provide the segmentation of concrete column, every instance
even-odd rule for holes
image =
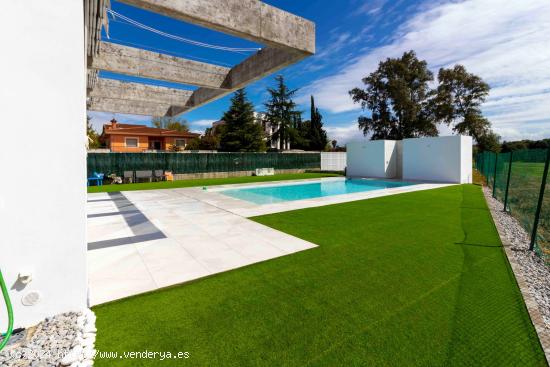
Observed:
[[[2,38],[2,45],[9,55],[0,59],[0,98],[2,102],[2,131],[3,141],[0,145],[0,165],[2,172],[0,183],[0,267],[5,277],[14,308],[16,327],[33,325],[46,317],[63,312],[79,310],[86,306],[87,292],[86,265],[86,147],[86,80],[84,18],[83,1],[67,0],[46,1],[42,0],[4,1],[0,13],[0,31],[11,36]],[[20,272],[32,274],[32,281],[26,285],[17,280]],[[7,322],[5,312],[0,310],[0,324],[3,329]],[[25,300],[30,301],[33,295],[39,296],[35,305],[22,305]]]

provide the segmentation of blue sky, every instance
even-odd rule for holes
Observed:
[[[376,68],[378,62],[386,58],[399,56],[405,51],[413,49],[420,58],[426,59],[433,71],[460,63],[487,81],[493,88],[483,111],[491,121],[496,132],[506,140],[550,138],[550,22],[550,0],[428,0],[322,0],[308,1],[273,0],[264,2],[316,22],[317,54],[281,71],[291,88],[299,88],[296,100],[309,118],[309,95],[313,94],[324,118],[325,127],[331,139],[336,139],[340,144],[363,137],[357,127],[357,117],[363,113],[358,106],[352,103],[347,91],[361,84],[361,79]],[[234,65],[249,55],[202,48],[177,42],[117,21],[110,21],[110,41],[226,66]],[[248,41],[198,27],[112,1],[113,10],[140,22],[165,32],[208,43],[233,47],[251,47],[260,46]],[[220,117],[229,104],[230,95],[183,115],[194,131],[202,131]],[[267,99],[266,87],[274,83],[271,76],[247,86],[247,93],[259,112],[263,110],[263,102]],[[114,117],[121,122],[150,123],[150,117],[90,112],[93,124],[99,132],[102,125]],[[102,72],[103,77],[188,89],[195,87],[129,77]],[[450,135],[450,128],[440,127],[441,135]]]

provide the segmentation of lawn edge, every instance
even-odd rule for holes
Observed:
[[[302,178],[298,177],[294,178],[279,179],[271,180],[262,180],[247,182],[229,183],[231,184],[223,183],[219,183],[207,185],[208,184],[200,184],[188,186],[184,186],[162,187],[158,188],[152,187],[129,188],[118,190],[109,190],[89,191],[89,187],[86,194],[114,193],[118,192],[135,191],[165,190],[180,189],[191,188],[205,186],[215,186],[234,185],[259,183],[280,182],[286,181],[307,180],[317,180],[323,178],[340,177],[344,177],[343,175],[336,173],[327,173],[323,172],[319,173],[311,172],[304,172],[307,173],[311,173],[318,174],[318,177]],[[179,180],[182,181],[208,180],[206,179],[199,179]],[[215,180],[223,180],[227,178],[212,178]],[[254,176],[241,176],[237,178],[244,177],[256,177]],[[112,186],[111,184],[107,185],[104,185],[105,187]],[[234,178],[232,177],[226,177],[229,178]]]
[[[516,260],[512,252],[512,245],[506,238],[504,230],[498,220],[497,220],[493,211],[487,202],[486,193],[482,189],[483,195],[502,244],[507,258],[523,298],[532,323],[537,334],[545,355],[548,365],[550,365],[550,331],[546,326],[539,309],[538,304],[530,292],[529,288],[519,264]]]

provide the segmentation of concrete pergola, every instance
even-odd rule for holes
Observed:
[[[175,116],[189,111],[226,95],[253,82],[301,60],[315,53],[315,23],[256,0],[118,0],[124,3],[177,19],[259,43],[265,47],[240,63],[230,68],[103,41],[100,40],[101,26],[108,27],[106,8],[110,5],[108,0],[89,0],[86,12],[86,23],[88,31],[88,110],[108,112],[160,116]],[[170,88],[99,78],[97,73],[101,70],[127,75],[197,86],[195,91]]]

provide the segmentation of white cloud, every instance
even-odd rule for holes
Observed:
[[[373,15],[379,12],[383,8],[387,1],[388,0],[371,0],[369,1],[365,1],[362,5],[358,7],[354,14],[355,15],[363,15],[361,14]]]
[[[363,133],[358,127],[357,121],[355,121],[347,125],[341,126],[324,126],[330,141],[331,140],[337,140],[338,145],[342,146],[351,141],[356,140],[365,140]]]
[[[195,128],[204,128],[211,127],[212,123],[218,120],[210,119],[200,119],[202,120],[190,121],[189,124]]]
[[[550,20],[550,0],[524,0],[520,1],[498,0],[466,0],[457,2],[438,3],[417,14],[396,31],[388,45],[366,50],[352,62],[339,70],[336,74],[319,79],[304,89],[302,98],[314,93],[318,106],[334,113],[359,110],[359,106],[353,104],[347,92],[354,87],[361,86],[361,79],[376,68],[378,63],[386,58],[399,56],[405,51],[413,49],[420,58],[426,59],[432,68],[447,67],[459,63],[465,65],[469,71],[479,75],[493,87],[484,111],[504,138],[516,138],[533,134],[537,136],[548,135],[550,124]],[[544,134],[525,131],[525,124],[538,121],[537,128],[543,129]]]
[[[365,137],[361,129],[359,129],[357,121],[354,121],[348,124],[339,126],[325,126],[329,140],[337,140],[338,145],[342,146],[352,141],[363,140],[368,140],[370,136]],[[438,128],[440,136],[444,136],[453,135],[452,128],[444,124],[440,124]],[[518,133],[510,130],[511,133]]]

